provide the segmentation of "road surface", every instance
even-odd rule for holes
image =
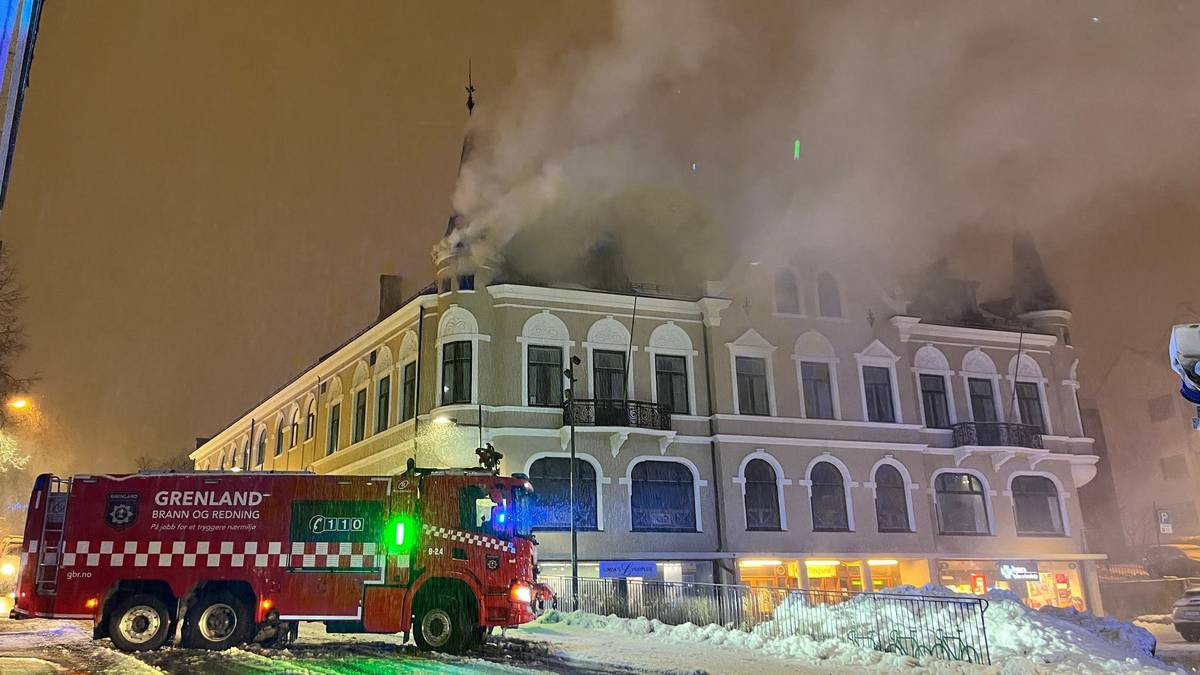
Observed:
[[[144,673],[204,673],[239,675],[246,673],[316,673],[325,674],[358,673],[386,674],[465,673],[509,674],[514,673],[642,673],[647,671],[610,665],[568,662],[551,643],[515,639],[493,640],[482,653],[469,657],[435,656],[418,652],[412,644],[402,644],[398,636],[329,635],[318,625],[304,625],[298,642],[285,650],[249,646],[220,652],[167,648],[152,652],[125,654],[114,649],[109,640],[93,641],[89,622],[32,620],[19,621],[0,619],[0,675],[54,673],[103,673],[117,675]]]
[[[1200,673],[1200,643],[1190,643],[1184,640],[1171,624],[1142,623],[1137,624],[1153,632],[1157,642],[1156,656],[1169,664],[1182,667],[1188,671]]]

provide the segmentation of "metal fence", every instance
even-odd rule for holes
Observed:
[[[1037,426],[1008,422],[962,422],[952,425],[954,447],[969,446],[1010,446],[1043,449],[1041,430]]]
[[[1096,564],[1098,580],[1106,582],[1111,581],[1123,581],[1133,579],[1149,579],[1150,575],[1142,565],[1138,564],[1106,563],[1100,562]]]
[[[580,610],[607,616],[655,619],[670,626],[688,623],[699,625],[716,624],[771,639],[802,635],[818,640],[843,638],[869,649],[921,657],[925,656],[988,665],[990,661],[984,615],[988,603],[983,598],[764,588],[735,585],[585,578],[578,578],[579,592],[578,604],[572,602],[571,577],[545,577],[540,579],[556,592],[555,606],[562,611]]]
[[[614,426],[666,430],[671,430],[671,410],[666,404],[629,400],[587,399],[575,399],[564,403],[564,423],[585,426]]]

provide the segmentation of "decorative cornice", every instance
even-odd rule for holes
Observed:
[[[916,317],[898,315],[891,318],[891,322],[898,330],[901,342],[908,342],[915,339],[935,340],[940,339],[954,339],[972,342],[988,342],[1006,345],[1021,345],[1032,347],[1048,348],[1058,344],[1058,336],[1036,332],[1023,332],[1008,330],[943,325],[926,323]]]
[[[486,287],[488,292],[496,300],[526,300],[540,302],[554,302],[568,304],[632,310],[636,296],[638,311],[654,311],[680,314],[695,317],[702,313],[697,301],[615,294],[598,291],[541,287],[510,284],[499,284]]]

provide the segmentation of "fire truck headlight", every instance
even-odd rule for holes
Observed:
[[[15,574],[16,570],[15,566],[11,563],[5,563],[2,565],[0,565],[0,575],[7,576],[11,576]]]
[[[511,592],[511,596],[514,601],[525,603],[530,603],[532,600],[532,591],[530,587],[526,585],[517,583],[513,585]]]

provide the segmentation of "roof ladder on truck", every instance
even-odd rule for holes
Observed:
[[[66,515],[72,480],[51,476],[45,493],[47,501],[37,555],[37,564],[35,580],[35,590],[38,595],[56,595],[59,568],[61,564]]]

